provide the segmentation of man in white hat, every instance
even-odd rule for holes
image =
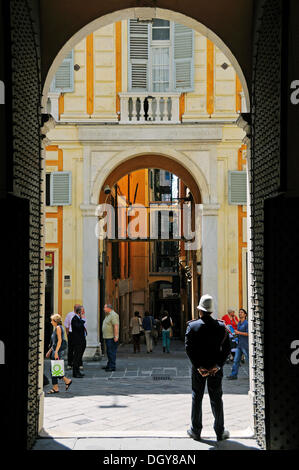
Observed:
[[[224,419],[222,395],[222,383],[223,373],[222,368],[230,351],[230,343],[227,329],[222,321],[213,319],[211,315],[213,311],[213,298],[209,295],[202,295],[198,307],[200,319],[188,322],[185,338],[185,346],[186,352],[192,364],[192,401],[191,426],[187,432],[190,437],[196,440],[200,440],[202,425],[202,400],[204,395],[205,385],[207,383],[211,406],[214,417],[214,428],[218,441],[229,438],[229,432],[224,429]]]

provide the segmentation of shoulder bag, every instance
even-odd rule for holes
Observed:
[[[142,336],[144,335],[144,329],[143,329],[141,320],[139,317],[139,324],[140,330],[139,335]]]

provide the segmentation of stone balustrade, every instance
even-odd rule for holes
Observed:
[[[120,124],[148,124],[152,123],[157,124],[177,124],[180,122],[179,115],[179,105],[180,93],[164,93],[128,92],[126,93],[119,93],[120,101]]]

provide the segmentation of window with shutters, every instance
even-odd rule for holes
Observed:
[[[247,176],[246,171],[229,171],[228,175],[229,197],[229,204],[234,205],[247,205]]]
[[[161,92],[185,92],[193,90],[194,76],[194,31],[182,25],[165,20],[158,19],[154,19],[152,24],[147,24],[134,19],[129,21],[129,55],[129,91],[136,91]]]
[[[148,25],[144,23],[140,23],[136,20],[129,20],[129,54],[128,52],[129,60],[129,85],[131,90],[147,90],[148,86],[148,78],[149,38],[149,32]]]
[[[65,58],[57,71],[53,80],[50,88],[50,92],[74,92],[74,54],[72,50]]]
[[[71,205],[71,197],[72,185],[71,172],[51,172],[46,175],[46,205],[53,206]]]

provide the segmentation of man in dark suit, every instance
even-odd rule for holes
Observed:
[[[227,330],[223,322],[212,318],[212,297],[207,294],[201,297],[198,307],[200,318],[189,322],[187,328],[185,338],[185,346],[186,352],[192,364],[192,400],[191,427],[187,432],[190,437],[199,441],[202,428],[202,400],[204,395],[205,385],[207,383],[211,406],[214,417],[214,428],[218,441],[229,438],[229,432],[224,429],[224,420],[222,396],[222,383],[223,373],[222,368],[230,352],[230,343]]]
[[[74,350],[73,363],[73,377],[80,378],[84,377],[84,374],[81,373],[79,369],[81,364],[82,355],[86,346],[85,331],[85,322],[82,318],[83,310],[83,306],[77,306],[75,309],[75,314],[72,319],[71,323],[72,331],[72,338]]]

